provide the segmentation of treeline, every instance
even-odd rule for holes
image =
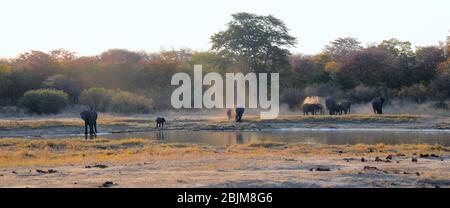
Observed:
[[[340,38],[331,42],[321,53],[314,55],[291,54],[288,49],[297,43],[297,39],[288,34],[288,30],[282,21],[272,16],[261,16],[245,13],[233,14],[233,20],[228,23],[228,29],[217,33],[211,37],[212,47],[210,51],[193,51],[189,49],[165,51],[154,53],[129,51],[121,49],[112,49],[95,56],[78,56],[74,53],[61,49],[48,52],[34,51],[22,54],[14,58],[0,60],[0,106],[19,106],[31,112],[42,113],[56,113],[68,105],[82,104],[106,111],[125,113],[146,113],[155,110],[166,110],[171,108],[170,96],[174,88],[170,84],[171,76],[180,71],[192,73],[194,64],[203,64],[203,72],[276,72],[280,73],[281,92],[281,102],[286,103],[293,108],[298,107],[306,96],[332,96],[338,99],[347,99],[355,103],[368,101],[376,96],[383,96],[389,99],[398,98],[417,102],[436,101],[443,103],[450,99],[450,36],[439,45],[413,48],[410,42],[396,39],[385,40],[376,45],[364,46],[355,38]],[[62,104],[57,111],[42,110],[48,96]]]

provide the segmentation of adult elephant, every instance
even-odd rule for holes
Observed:
[[[163,117],[159,117],[157,118],[156,119],[156,128],[161,128],[159,127],[163,128],[166,122],[165,118]]]
[[[303,104],[302,108],[304,116],[305,115],[309,115],[310,112],[313,115],[315,115],[319,113],[322,114],[323,112],[323,108],[321,104],[316,103],[312,104],[306,103],[307,104]]]
[[[315,111],[314,106],[315,105],[306,103],[302,105],[303,114],[305,115],[309,115],[309,113],[312,113],[310,114],[315,115]]]
[[[377,97],[372,100],[372,104],[373,110],[375,114],[381,114],[383,113],[382,108],[385,101],[385,99],[381,97]]]
[[[339,104],[341,112],[342,115],[342,113],[346,114],[350,113],[351,105],[352,104],[348,101],[344,100],[345,101],[341,101]]]
[[[236,108],[235,111],[236,115],[235,118],[235,122],[241,122],[245,109],[243,108]]]
[[[336,115],[340,113],[340,108],[339,106],[333,98],[327,97],[325,100],[326,108],[329,112],[329,115]]]
[[[96,111],[91,109],[90,110],[86,110],[81,112],[80,115],[83,120],[84,120],[85,124],[85,135],[87,135],[88,133],[87,129],[89,125],[89,134],[91,135],[97,134],[97,129],[96,124],[97,118],[98,116]]]

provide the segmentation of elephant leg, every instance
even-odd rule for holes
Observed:
[[[89,127],[90,135],[93,135],[94,133],[93,124],[90,124]]]
[[[97,130],[97,126],[95,121],[94,126],[94,133],[97,134],[98,133]]]
[[[88,134],[87,127],[88,129],[88,125],[86,121],[85,124],[85,130],[84,134],[87,135]]]

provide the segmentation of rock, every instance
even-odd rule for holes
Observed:
[[[19,174],[15,171],[12,171],[13,174]]]
[[[414,173],[418,176],[422,175],[418,172]]]
[[[103,164],[97,164],[92,167],[98,168],[105,169],[103,168],[108,168],[108,166]]]
[[[117,184],[111,181],[107,181],[103,183],[100,187],[106,188],[114,186],[118,185]]]
[[[87,165],[89,166],[86,166],[84,167],[89,169],[90,168],[100,168],[101,169],[108,168],[108,166],[103,164],[98,164],[91,166]]]
[[[377,156],[375,159],[376,162],[383,162],[382,158],[381,160],[380,157]]]
[[[326,167],[318,167],[314,170],[319,171],[331,171],[330,168]]]
[[[296,159],[288,158],[286,158],[285,161],[293,161],[291,162],[296,161],[298,161]]]
[[[418,162],[418,159],[413,157],[412,160],[412,162]]]
[[[423,158],[428,158],[430,156],[427,154],[420,154],[420,157]]]
[[[386,158],[386,160],[392,160],[393,159],[393,155],[388,155]]]
[[[364,166],[364,168],[362,169],[367,170],[378,170],[378,168],[376,167],[368,166]]]
[[[52,169],[46,170],[48,171],[37,169],[36,172],[44,174],[48,174],[55,173],[58,171]]]
[[[365,158],[361,158],[361,162],[365,162],[366,161]]]
[[[432,154],[429,156],[436,158],[441,157],[438,155]]]

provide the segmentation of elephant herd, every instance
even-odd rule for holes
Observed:
[[[88,127],[89,129],[89,135],[93,136],[97,134],[97,126],[96,124],[98,116],[97,112],[91,108],[92,109],[82,111],[80,114],[81,119],[84,121],[84,125],[85,129],[84,133],[87,139],[88,131]],[[245,109],[243,108],[236,108],[234,113],[235,115],[235,122],[241,122]],[[167,120],[163,117],[157,117],[156,120],[156,128],[163,128]],[[229,119],[231,119],[233,113],[231,109],[227,111],[228,120]]]
[[[338,102],[336,102],[333,98],[329,97],[325,98],[325,107],[329,114],[330,115],[340,115],[349,114],[351,111],[351,102],[345,100]],[[306,103],[302,105],[303,114],[308,116],[311,112],[312,115],[324,114],[324,107],[322,104],[318,103]],[[385,101],[386,100],[382,97],[377,97],[373,99],[371,103],[375,114],[382,114],[382,108]]]
[[[344,100],[345,101],[336,102],[333,98],[327,97],[325,100],[325,105],[326,109],[330,115],[338,115],[349,114],[351,109],[351,102]],[[85,129],[84,134],[87,135],[88,133],[88,126],[89,128],[89,135],[97,135],[97,118],[98,116],[96,110],[91,109],[80,112],[80,116],[84,121],[84,125]],[[309,115],[310,113],[313,115],[324,114],[324,108],[322,104],[318,103],[305,103],[302,107],[304,115]],[[375,114],[383,114],[382,108],[385,101],[384,97],[378,97],[373,99],[371,103]],[[241,122],[245,110],[243,107],[234,109],[235,118],[235,122]],[[165,118],[159,116],[156,120],[156,128],[162,128],[166,122]],[[230,108],[227,112],[227,116],[230,121],[233,113]]]

